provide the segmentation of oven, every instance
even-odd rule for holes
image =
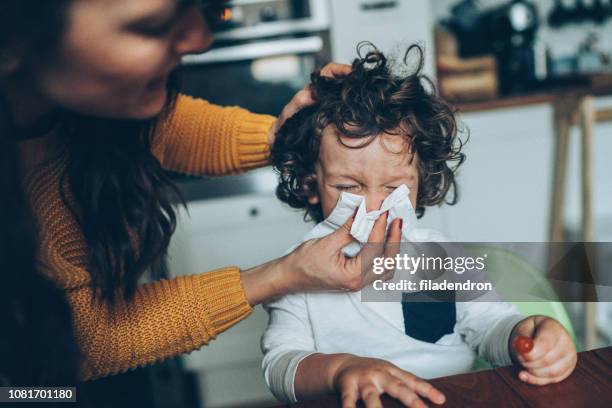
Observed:
[[[329,2],[325,0],[231,0],[222,12],[222,22],[213,29],[215,40],[211,49],[202,54],[186,56],[182,61],[181,72],[182,92],[221,105],[237,105],[254,112],[278,115],[293,95],[308,83],[310,73],[321,64],[330,60],[329,41]]]

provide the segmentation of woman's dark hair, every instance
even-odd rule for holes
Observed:
[[[28,205],[25,201],[18,170],[16,144],[11,135],[15,132],[3,103],[0,113],[0,190],[2,194],[0,201],[0,280],[0,324],[2,331],[0,338],[0,385],[37,386],[50,386],[71,385],[76,383],[79,369],[80,353],[73,333],[72,314],[63,291],[38,272],[35,260],[37,238]]]
[[[151,141],[157,120],[138,121],[101,119],[79,115],[72,115],[64,120],[66,146],[68,150],[68,165],[62,178],[64,203],[71,209],[77,220],[88,245],[90,260],[88,269],[99,290],[99,296],[112,302],[118,292],[129,299],[135,292],[139,278],[148,270],[154,278],[164,277],[164,257],[177,222],[173,204],[182,200],[178,191],[151,151]]]
[[[407,74],[395,74],[386,57],[369,43],[360,43],[357,49],[359,57],[354,60],[351,73],[341,78],[324,77],[318,72],[311,74],[311,87],[316,103],[299,111],[283,125],[277,134],[270,158],[279,175],[279,183],[276,192],[278,198],[292,207],[306,210],[305,218],[320,222],[323,218],[321,204],[313,205],[308,203],[308,197],[317,191],[317,182],[313,176],[319,156],[319,151],[323,129],[332,124],[344,136],[357,139],[364,138],[364,143],[346,148],[361,148],[373,140],[372,136],[382,133],[403,134],[418,159],[419,185],[416,207],[417,216],[422,217],[426,207],[443,203],[456,204],[458,196],[454,172],[466,157],[461,151],[463,143],[457,136],[457,126],[453,109],[437,95],[434,84],[421,72],[424,64],[423,49],[418,45],[409,46],[403,62],[408,66],[408,59],[414,50],[417,55],[417,67]],[[446,198],[451,188],[454,192],[451,199]],[[371,48],[362,58],[364,48]]]
[[[78,376],[80,353],[74,336],[71,311],[63,292],[39,272],[35,261],[38,241],[32,215],[22,190],[17,155],[16,131],[7,105],[0,95],[0,190],[2,194],[0,201],[0,280],[0,323],[2,330],[0,337],[0,385],[37,386],[62,386],[76,384]],[[22,45],[42,50],[60,34],[66,0],[42,1],[6,0],[0,7],[0,50],[4,51],[16,42]]]

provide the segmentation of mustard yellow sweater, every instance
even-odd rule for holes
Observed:
[[[73,311],[78,341],[85,358],[82,368],[82,376],[85,380],[111,375],[197,349],[248,315],[252,310],[245,297],[238,267],[228,267],[203,274],[188,276],[141,285],[131,301],[118,300],[112,308],[93,299],[92,281],[87,269],[87,246],[76,221],[62,202],[59,191],[59,180],[67,162],[57,134],[46,137],[24,141],[20,145],[25,190],[38,224],[40,244],[39,259],[42,271],[64,289]],[[154,138],[153,151],[165,169],[193,175],[219,175],[242,171],[265,165],[269,154],[268,131],[274,120],[272,116],[256,115],[236,107],[224,108],[185,96],[179,96],[175,110]]]

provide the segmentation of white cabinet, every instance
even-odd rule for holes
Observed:
[[[279,257],[291,246],[300,241],[311,227],[303,221],[302,214],[283,205],[271,194],[249,195],[189,202],[189,216],[181,210],[179,224],[170,248],[169,269],[174,276],[199,273],[223,266],[236,265],[244,269]],[[208,408],[267,403],[274,403],[275,399],[268,390],[264,382],[261,367],[260,337],[267,323],[267,315],[261,307],[256,307],[252,315],[221,335],[207,346],[186,356],[185,361],[187,368],[198,373],[203,406]]]

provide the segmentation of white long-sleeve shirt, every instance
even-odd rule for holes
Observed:
[[[294,381],[299,363],[306,357],[314,353],[349,353],[359,356],[384,359],[404,370],[426,379],[471,371],[477,354],[495,365],[511,365],[508,342],[513,327],[524,318],[513,305],[503,302],[456,302],[456,321],[453,332],[445,335],[434,343],[417,340],[405,334],[401,302],[361,302],[361,292],[351,293],[305,293],[290,295],[265,305],[270,317],[268,326],[262,338],[262,349],[264,354],[263,367],[265,379],[273,394],[281,401],[295,402]],[[420,242],[445,240],[427,230],[411,230],[411,241]]]

